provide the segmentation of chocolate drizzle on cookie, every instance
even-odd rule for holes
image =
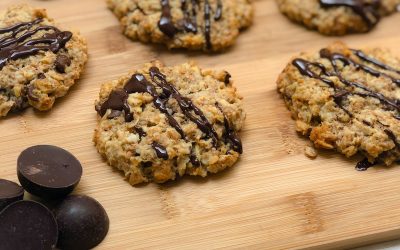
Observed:
[[[166,35],[172,39],[177,32],[177,30],[175,27],[173,23],[170,6],[169,4],[169,0],[161,0],[162,12],[161,17],[158,23],[158,26],[161,31]]]
[[[71,39],[72,33],[68,31],[61,31],[55,27],[47,25],[40,25],[35,28],[32,27],[41,23],[42,19],[33,20],[35,21],[19,23],[7,28],[0,28],[0,34],[7,34],[0,39],[0,69],[4,67],[8,61],[15,60],[37,54],[41,51],[51,51],[56,54],[60,49],[64,48],[66,43]],[[46,33],[38,38],[32,38],[40,31],[53,31],[50,33]]]
[[[297,67],[300,72],[301,73],[306,76],[320,80],[332,87],[336,92],[342,89],[336,87],[333,81],[327,77],[336,76],[343,84],[349,87],[362,89],[364,92],[349,92],[349,94],[354,95],[358,95],[364,97],[372,97],[377,99],[381,101],[381,103],[391,109],[396,109],[394,110],[400,111],[400,106],[397,100],[393,100],[387,97],[380,93],[374,91],[362,84],[344,79],[339,71],[337,61],[341,61],[345,66],[352,65],[358,70],[363,70],[363,71],[376,77],[384,76],[389,78],[395,83],[400,80],[395,78],[377,70],[373,69],[370,67],[356,62],[348,57],[338,53],[331,53],[328,49],[323,49],[319,52],[321,57],[329,60],[334,68],[334,72],[328,72],[324,65],[320,63],[306,61],[306,60],[298,58],[293,61],[293,65]],[[320,72],[314,71],[318,68]],[[384,63],[378,62],[382,64]]]
[[[197,17],[198,11],[201,7],[201,2],[204,2],[204,8],[203,6],[204,16],[204,35],[206,42],[206,47],[209,51],[212,47],[211,39],[212,13],[214,12],[214,16],[213,21],[219,21],[222,19],[223,9],[223,5],[222,0],[217,0],[216,8],[213,10],[208,0],[181,0],[181,9],[183,13],[184,18],[178,21],[176,25],[171,14],[171,7],[168,0],[160,0],[161,8],[161,16],[158,25],[159,29],[167,36],[172,39],[177,33],[182,32],[188,32],[192,33],[197,34],[198,30]]]
[[[378,10],[380,6],[380,0],[374,0],[370,1],[362,0],[319,0],[322,7],[328,8],[333,7],[343,6],[351,8],[354,12],[362,18],[368,27],[369,30],[373,28],[380,20],[380,16]]]
[[[225,130],[223,136],[226,142],[230,142],[232,146],[235,151],[240,153],[241,155],[243,152],[243,150],[241,141],[239,137],[233,128],[232,128],[230,123],[227,117],[223,111],[220,105],[217,103],[216,105],[217,107],[223,115],[224,119],[224,124]]]
[[[360,50],[356,50],[352,49],[353,53],[360,59],[368,63],[370,63],[382,69],[396,73],[400,75],[400,70],[394,68],[379,61],[375,59],[368,56]],[[393,82],[395,82],[399,87],[400,85],[400,79],[397,79],[390,76],[386,74],[384,74],[378,71],[376,74],[377,75],[384,75],[391,78]]]
[[[361,61],[369,63],[375,66],[376,68],[357,62],[349,57],[339,53],[332,52],[327,49],[322,49],[320,52],[320,57],[328,60],[332,66],[333,70],[329,71],[322,63],[312,62],[299,58],[294,59],[292,63],[299,71],[302,75],[322,81],[334,90],[333,99],[339,108],[345,111],[350,117],[354,117],[354,115],[342,105],[343,100],[352,95],[356,95],[365,98],[374,98],[380,101],[386,110],[391,111],[394,118],[399,120],[400,106],[400,100],[390,98],[381,93],[375,91],[359,82],[351,81],[344,78],[339,67],[338,61],[342,63],[343,67],[348,66],[353,66],[357,70],[361,70],[370,75],[377,77],[382,77],[390,79],[397,86],[399,86],[400,79],[394,77],[381,70],[389,71],[400,74],[400,70],[394,68],[378,60],[368,56],[359,50],[351,50],[352,54],[360,59]],[[399,142],[394,133],[389,129],[385,127],[384,131],[387,135],[394,143],[396,147],[400,147]],[[357,165],[357,169],[365,170],[370,166],[364,161]],[[346,87],[340,87],[335,84],[331,77],[335,77]],[[372,125],[365,121],[361,121],[368,126]]]
[[[352,92],[351,94],[360,96],[365,97],[372,97],[377,99],[381,101],[381,103],[390,108],[400,111],[400,105],[395,101],[397,100],[392,100],[388,98],[382,94],[374,91],[362,84],[353,81],[349,81],[343,78],[338,68],[337,62],[340,61],[346,66],[350,65],[354,66],[358,70],[362,70],[367,73],[373,76],[377,77],[384,76],[389,78],[395,83],[400,79],[396,79],[382,72],[373,69],[365,65],[356,62],[348,57],[338,53],[332,53],[326,49],[322,49],[320,52],[320,57],[330,60],[335,72],[334,74],[330,74],[330,76],[337,76],[341,82],[350,87],[359,88],[365,91],[363,92]]]
[[[211,124],[207,119],[202,111],[198,107],[194,105],[190,99],[185,97],[181,95],[177,89],[172,85],[167,82],[166,76],[161,73],[157,67],[153,67],[149,70],[152,81],[162,88],[163,92],[166,96],[168,98],[172,97],[177,101],[179,106],[186,117],[196,124],[201,131],[206,134],[207,137],[212,139],[214,143],[215,147],[218,139],[218,136],[216,132],[213,128]]]
[[[179,124],[171,114],[173,112],[166,106],[170,98],[174,99],[178,104],[184,115],[191,121],[196,124],[199,129],[204,133],[206,137],[212,140],[214,147],[217,147],[219,139],[217,133],[200,108],[199,108],[188,98],[181,95],[174,85],[168,83],[166,76],[160,72],[160,69],[156,67],[150,67],[149,72],[152,83],[147,80],[143,74],[134,74],[122,89],[112,91],[107,99],[102,105],[97,108],[99,115],[104,116],[109,108],[111,111],[107,119],[116,118],[112,115],[115,110],[124,112],[125,120],[127,122],[134,120],[127,101],[130,93],[149,93],[153,98],[153,105],[166,116],[169,123],[181,136],[182,139],[187,140],[187,137]],[[224,125],[225,129],[223,137],[225,142],[229,142],[233,150],[241,154],[242,152],[242,145],[240,140],[235,131],[231,126],[227,117],[223,112],[221,107],[217,105],[224,117]],[[168,159],[168,155],[167,151],[163,149],[161,145],[152,143],[153,148],[157,151],[157,156],[164,159]],[[193,151],[190,156],[190,161],[193,166],[201,166]],[[157,91],[156,86],[162,90],[162,94]]]
[[[222,18],[222,14],[223,8],[222,0],[217,0],[217,7],[215,12],[214,19],[216,21],[220,20]]]
[[[189,9],[189,4],[187,0],[181,0],[181,8],[184,14],[184,19],[182,20],[184,28],[186,32],[191,32],[195,34],[197,33],[197,9],[196,11],[197,4],[197,0],[192,0],[191,9]]]

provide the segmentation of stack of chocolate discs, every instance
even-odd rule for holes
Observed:
[[[21,153],[17,162],[17,174],[22,187],[11,181],[0,179],[0,249],[52,249],[56,247],[60,249],[90,249],[98,245],[105,237],[109,228],[109,218],[101,204],[91,197],[80,195],[69,195],[79,183],[82,175],[82,167],[79,161],[70,153],[58,147],[47,145],[40,145],[28,148]],[[23,200],[24,190],[40,198],[44,201],[55,201],[55,208],[51,211],[44,205],[35,201]]]

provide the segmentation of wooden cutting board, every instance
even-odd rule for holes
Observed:
[[[210,55],[182,50],[168,51],[162,46],[146,45],[128,40],[122,35],[117,20],[107,8],[104,0],[27,0],[31,5],[48,9],[49,14],[65,27],[76,27],[88,39],[90,58],[86,70],[82,78],[66,97],[59,100],[51,112],[41,113],[30,109],[23,113],[0,121],[0,178],[16,180],[16,160],[20,152],[27,147],[36,144],[54,144],[65,148],[74,153],[84,166],[84,175],[76,192],[93,196],[101,202],[109,214],[111,225],[109,234],[98,249],[212,249],[216,248],[269,249],[293,249],[308,248],[321,249],[350,247],[400,237],[400,168],[375,168],[362,173],[353,170],[357,159],[349,160],[338,154],[330,152],[321,152],[317,159],[311,161],[302,153],[307,140],[294,133],[294,123],[276,90],[275,81],[278,75],[292,56],[303,50],[318,50],[334,40],[341,39],[356,48],[364,46],[386,46],[400,57],[399,14],[386,18],[369,34],[355,35],[338,38],[325,37],[290,22],[279,13],[273,0],[256,0],[254,25],[243,33],[235,46],[224,54]],[[93,104],[102,82],[111,80],[152,59],[162,59],[168,66],[195,59],[203,68],[227,69],[233,76],[234,82],[245,99],[245,107],[248,115],[243,133],[244,153],[240,162],[232,169],[205,179],[187,177],[175,183],[160,185],[151,184],[133,188],[98,155],[92,141],[92,134],[97,120]],[[9,0],[0,0],[0,10],[14,3],[23,1]]]

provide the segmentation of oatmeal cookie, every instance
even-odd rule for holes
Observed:
[[[195,50],[216,51],[220,51],[232,45],[236,39],[241,29],[248,27],[251,23],[253,14],[250,0],[107,0],[108,6],[120,20],[126,36],[134,40],[138,40],[147,43],[161,43],[166,44],[168,48],[185,48]]]
[[[387,50],[376,48],[361,50],[348,48],[345,44],[339,42],[322,49],[317,53],[304,53],[293,59],[287,66],[280,75],[277,82],[278,90],[282,95],[296,122],[296,131],[308,136],[317,148],[334,149],[349,157],[361,152],[367,159],[362,164],[366,165],[380,162],[389,165],[400,159],[400,61]]]
[[[127,179],[133,185],[144,182],[154,182],[161,183],[185,175],[198,175],[204,177],[209,173],[215,173],[235,164],[242,152],[242,144],[237,132],[242,128],[245,117],[245,113],[242,106],[242,99],[237,93],[231,82],[229,73],[225,71],[202,70],[192,62],[172,67],[165,67],[159,62],[153,62],[145,65],[142,69],[133,71],[117,80],[104,84],[101,89],[99,99],[96,103],[96,109],[98,113],[98,123],[94,136],[94,142],[100,154],[104,156],[110,165],[124,172]]]
[[[35,9],[25,5],[15,5],[0,13],[0,117],[6,116],[9,112],[19,111],[31,106],[38,110],[43,111],[51,109],[57,97],[64,96],[80,75],[87,59],[87,50],[86,43],[78,33],[60,30],[54,23],[53,19],[49,18],[44,9]]]
[[[280,11],[294,21],[302,24],[311,29],[317,30],[321,33],[327,35],[344,35],[350,33],[357,33],[366,32],[373,29],[382,17],[395,12],[400,4],[400,0],[320,0],[277,0]]]

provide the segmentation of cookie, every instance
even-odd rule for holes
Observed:
[[[317,30],[321,33],[327,35],[344,35],[350,33],[357,33],[366,32],[372,29],[380,21],[381,17],[388,15],[396,11],[400,4],[400,0],[320,0],[309,0],[305,1],[301,0],[276,0],[280,11],[293,21],[300,23],[311,29]]]
[[[47,14],[44,9],[35,9],[26,5],[15,5],[0,13],[0,118],[12,112],[20,111],[30,106],[41,111],[51,110],[56,98],[64,96],[70,88],[80,76],[87,58],[87,50],[86,43],[79,33],[61,30]]]
[[[336,150],[348,157],[361,153],[367,158],[357,166],[361,168],[366,168],[376,163],[382,163],[389,165],[400,159],[400,59],[395,57],[387,50],[376,48],[361,50],[348,48],[345,44],[337,42],[315,53],[303,53],[293,59],[286,67],[280,75],[277,82],[279,92],[283,97],[296,122],[296,128],[299,133],[307,135],[317,148]]]
[[[172,67],[165,67],[159,62],[153,62],[145,65],[142,69],[130,72],[128,75],[102,85],[99,98],[96,102],[96,109],[98,113],[98,123],[94,136],[94,142],[100,154],[104,156],[110,165],[124,172],[127,179],[132,185],[144,182],[151,182],[162,183],[168,180],[173,180],[186,174],[205,177],[209,173],[216,173],[235,164],[242,152],[242,144],[237,132],[242,128],[245,118],[245,113],[242,106],[242,98],[237,93],[230,79],[230,74],[225,71],[219,72],[201,69],[193,63],[187,63]]]
[[[138,40],[145,43],[159,43],[166,44],[168,48],[183,48],[195,50],[216,51],[220,51],[230,46],[235,42],[240,30],[250,26],[252,19],[252,7],[249,0],[107,0],[108,5],[121,22],[125,35],[134,40]]]

